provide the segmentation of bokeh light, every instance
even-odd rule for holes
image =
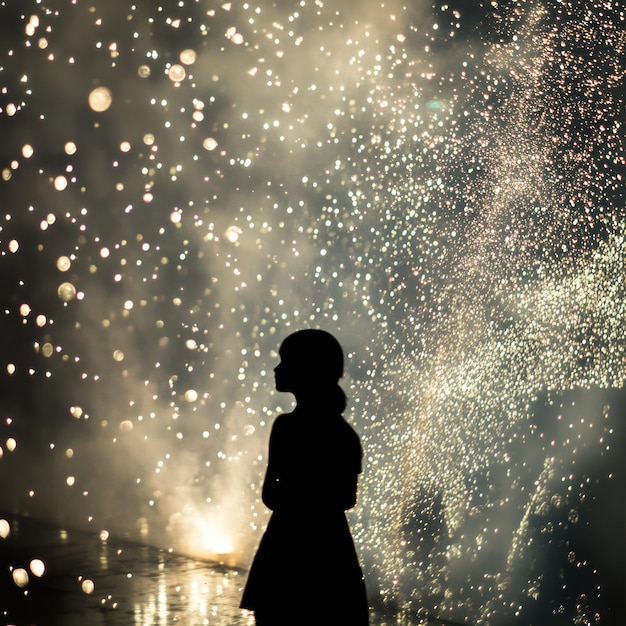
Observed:
[[[347,418],[361,434],[366,453],[358,507],[349,515],[372,599],[414,616],[421,612],[467,623],[528,623],[533,616],[611,625],[618,549],[610,521],[598,522],[597,509],[622,487],[621,431],[626,365],[626,235],[623,137],[625,10],[622,1],[399,2],[187,3],[61,2],[52,7],[25,0],[18,9],[0,2],[0,189],[0,264],[3,280],[0,439],[10,453],[0,457],[0,508],[116,536],[246,567],[269,514],[259,499],[269,431],[274,415],[291,407],[291,399],[272,390],[278,344],[290,331],[310,325],[335,332],[347,352]],[[83,593],[98,595],[99,583],[76,572]],[[13,569],[15,585],[28,586],[28,571]]]
[[[81,586],[82,590],[84,593],[89,595],[93,593],[95,589],[95,585],[93,581],[90,579],[85,579],[81,581]]]
[[[111,106],[112,100],[112,95],[111,90],[106,87],[98,87],[89,92],[89,105],[91,109],[97,112],[104,112]]]
[[[0,538],[4,539],[8,537],[10,533],[10,525],[8,521],[4,519],[0,519]]]
[[[45,566],[44,562],[40,559],[33,559],[30,563],[29,567],[32,574],[37,577],[42,577],[45,572]]]
[[[12,573],[13,578],[14,582],[17,587],[23,588],[27,586],[29,582],[29,576],[27,571],[23,568],[15,568]]]

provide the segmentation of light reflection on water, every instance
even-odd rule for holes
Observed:
[[[103,542],[98,535],[60,529],[31,520],[7,517],[11,531],[0,543],[0,565],[1,579],[0,613],[6,623],[52,626],[95,625],[152,626],[169,624],[225,626],[254,626],[253,615],[237,608],[246,572],[215,563],[170,554],[162,550],[110,538]],[[27,586],[21,589],[10,581],[10,569],[21,567],[36,556],[45,563],[46,573],[39,579],[31,578]],[[84,581],[94,581],[92,593],[85,593]]]
[[[134,624],[141,626],[176,623],[253,625],[254,619],[238,609],[240,590],[240,583],[243,579],[237,572],[216,570],[210,565],[184,559],[174,563],[166,563],[161,555],[156,572],[152,570],[149,576],[142,577],[141,581],[133,580],[133,610]]]
[[[245,571],[217,563],[172,554],[160,549],[119,540],[113,537],[102,540],[101,533],[88,533],[60,528],[26,518],[0,515],[10,529],[6,535],[0,535],[0,619],[3,624],[38,626],[159,626],[174,624],[186,626],[255,626],[253,613],[238,608],[242,589],[246,576]],[[407,614],[371,609],[370,626],[411,626],[443,623]],[[45,574],[39,578],[31,577],[25,588],[19,588],[11,581],[10,568],[19,569],[36,556],[45,566]],[[332,624],[332,607],[326,607],[321,599],[319,610],[321,626]],[[91,593],[85,593],[84,582],[90,582]],[[294,624],[298,624],[298,616],[294,614]]]

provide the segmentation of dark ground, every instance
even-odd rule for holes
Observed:
[[[19,626],[151,626],[177,624],[189,626],[254,626],[253,615],[237,608],[247,572],[218,564],[169,554],[164,550],[111,539],[103,542],[96,532],[92,535],[74,530],[64,530],[26,518],[0,514],[0,518],[9,521],[11,530],[7,538],[0,538],[0,624]],[[12,569],[22,568],[28,571],[29,581],[25,587],[19,588],[13,580]],[[372,615],[372,626],[389,626],[400,623],[392,616]],[[30,562],[38,558],[46,565],[45,574],[39,578],[30,572]],[[84,580],[94,582],[92,594],[83,591]]]

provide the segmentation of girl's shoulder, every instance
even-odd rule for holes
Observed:
[[[284,424],[289,422],[293,420],[294,416],[292,412],[288,412],[290,413],[282,413],[277,415],[274,420],[274,424]]]
[[[357,432],[353,426],[342,416],[338,422],[340,426],[339,426],[344,432],[347,436],[353,439],[359,440],[359,436]]]
[[[283,413],[276,416],[272,425],[272,433],[279,432],[291,429],[295,423],[295,419],[293,413]]]

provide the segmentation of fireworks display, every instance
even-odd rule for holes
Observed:
[[[143,0],[139,2],[0,0],[0,268],[2,279],[2,412],[0,425],[2,508],[245,567],[268,517],[260,497],[269,429],[276,414],[291,407],[290,399],[272,390],[279,343],[288,333],[303,327],[321,327],[337,335],[347,354],[348,419],[362,435],[366,455],[358,505],[350,518],[372,598],[414,615],[423,612],[470,623],[508,623],[537,614],[581,623],[611,623],[615,563],[580,537],[613,528],[596,524],[597,507],[619,488],[626,353],[626,221],[623,192],[623,118],[626,9],[621,1],[532,0],[469,2],[299,0],[293,3]]]

